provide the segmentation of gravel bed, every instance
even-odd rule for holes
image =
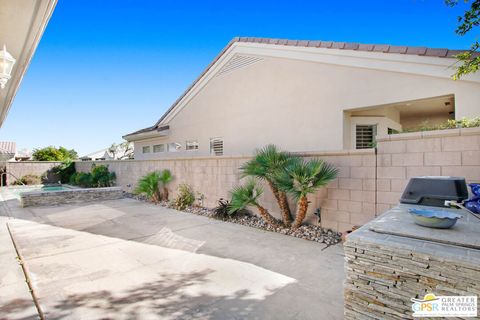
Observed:
[[[247,213],[237,215],[226,218],[220,218],[216,217],[212,209],[196,206],[191,206],[182,211],[208,217],[210,218],[243,225],[269,231],[283,234],[307,240],[324,243],[328,246],[334,245],[341,242],[341,233],[315,225],[303,225],[294,230],[289,228],[281,227],[274,227],[266,223],[258,216]],[[125,193],[125,197],[133,198],[142,201],[150,202],[143,196],[134,195],[129,193]],[[162,201],[156,205],[172,208],[168,202]]]

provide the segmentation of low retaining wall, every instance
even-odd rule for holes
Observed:
[[[54,167],[58,165],[62,164],[62,162],[52,161],[24,161],[20,162],[7,162],[6,166],[7,178],[7,185],[12,185],[16,180],[21,178],[26,175],[36,175],[40,177]],[[55,183],[57,181],[50,181],[51,183]]]
[[[97,188],[77,189],[73,189],[57,191],[38,191],[26,192],[21,194],[21,207],[38,206],[48,206],[64,204],[80,203],[94,201],[119,199],[123,197],[123,192],[121,188],[117,187],[109,187],[105,188]]]

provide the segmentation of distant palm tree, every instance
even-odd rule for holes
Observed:
[[[237,211],[242,210],[249,206],[253,206],[257,208],[262,219],[267,223],[273,226],[278,226],[278,223],[274,217],[270,215],[267,209],[266,209],[258,203],[258,198],[262,195],[263,191],[261,187],[257,186],[255,179],[249,179],[245,185],[235,187],[231,192],[231,196],[232,198],[230,204],[229,213],[233,213]]]
[[[306,215],[308,207],[307,195],[313,193],[318,189],[326,185],[336,177],[339,171],[331,165],[321,160],[314,159],[308,161],[304,160],[296,162],[286,168],[285,170],[278,173],[275,178],[275,182],[279,189],[292,195],[297,201],[297,210],[294,223],[291,228],[296,229],[301,225]]]
[[[288,226],[292,223],[292,219],[287,197],[285,192],[279,190],[275,183],[274,177],[287,166],[291,165],[294,162],[298,162],[299,158],[287,152],[279,151],[276,146],[270,144],[255,152],[254,158],[244,164],[240,169],[242,172],[243,176],[252,176],[260,179],[266,181],[274,196],[277,202],[281,212],[284,225]]]
[[[160,172],[151,172],[144,176],[138,181],[138,185],[134,191],[135,194],[143,194],[147,196],[151,200],[156,203],[161,200],[161,195],[159,190]]]
[[[168,185],[173,179],[173,177],[171,173],[168,169],[166,169],[162,171],[159,177],[160,182],[161,182],[163,190],[162,195],[161,195],[163,200],[168,201],[169,195]]]

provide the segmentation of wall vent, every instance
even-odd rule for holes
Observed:
[[[264,59],[260,57],[250,56],[240,55],[236,55],[230,59],[219,71],[217,74],[217,76],[233,71],[237,69],[242,68],[263,60]]]
[[[223,154],[223,138],[211,138],[210,141],[210,153],[213,155],[218,156],[222,156]]]

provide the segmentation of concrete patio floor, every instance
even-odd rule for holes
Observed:
[[[40,306],[47,319],[343,319],[343,252],[340,244],[322,251],[324,245],[317,243],[185,213],[129,199],[77,205],[34,208],[20,208],[17,200],[8,200],[2,214],[12,217],[6,221],[25,265]]]

